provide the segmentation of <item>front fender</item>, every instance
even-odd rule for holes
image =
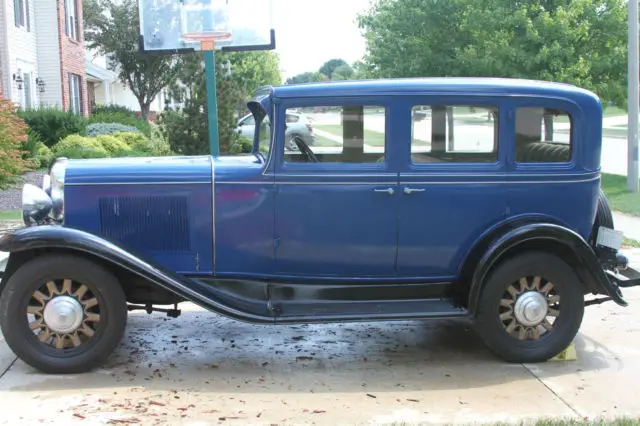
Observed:
[[[529,223],[506,231],[492,241],[477,264],[471,279],[468,306],[469,312],[474,314],[483,287],[491,271],[504,258],[528,247],[546,247],[553,252],[559,249],[571,258],[563,259],[570,262],[578,276],[588,291],[597,294],[605,294],[621,306],[628,306],[619,290],[608,278],[591,246],[578,234],[571,230],[558,224],[546,223]]]
[[[9,265],[11,265],[11,257],[25,252],[43,250],[54,252],[58,250],[72,251],[89,254],[100,259],[106,263],[131,272],[185,299],[193,302],[208,310],[239,320],[255,323],[272,323],[273,319],[237,309],[224,303],[213,287],[177,274],[152,260],[144,259],[142,255],[119,244],[80,230],[55,225],[24,228],[4,236],[0,240],[0,251],[10,252]],[[7,277],[3,277],[3,283]]]

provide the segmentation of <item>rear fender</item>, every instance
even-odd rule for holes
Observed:
[[[471,275],[468,302],[468,309],[471,314],[475,314],[478,301],[486,281],[493,269],[501,262],[510,257],[528,250],[542,250],[556,254],[570,264],[585,287],[585,293],[604,294],[610,297],[621,306],[628,306],[619,290],[608,278],[591,246],[578,234],[571,230],[558,224],[548,223],[529,223],[513,228],[507,229],[494,239],[490,243],[482,256],[474,267]]]

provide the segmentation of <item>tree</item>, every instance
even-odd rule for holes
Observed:
[[[379,77],[448,76],[473,76],[514,77],[558,81],[577,85],[594,91],[605,101],[611,101],[620,106],[626,106],[626,2],[622,0],[431,0],[378,0],[357,19],[366,39],[367,51],[364,61],[371,75]]]
[[[281,83],[278,55],[270,51],[216,53],[216,83],[220,152],[228,152],[230,147],[239,138],[235,131],[238,114],[246,111],[245,103],[255,89],[265,85],[273,85]],[[208,112],[206,100],[206,82],[202,54],[186,54],[180,58],[181,78],[170,86],[170,93],[172,97],[183,101],[184,105],[181,111],[167,111],[161,114],[160,120],[172,149],[176,152],[187,155],[204,154],[209,153]],[[227,62],[231,71],[230,76],[225,72]]]
[[[333,72],[331,80],[350,80],[354,76],[355,72],[353,68],[349,65],[347,63],[336,68]]]
[[[319,72],[324,75],[329,79],[333,79],[333,75],[337,68],[346,66],[350,68],[348,64],[345,60],[341,59],[331,59],[326,62],[320,67]]]
[[[286,80],[286,84],[295,84],[315,82],[319,82],[328,80],[327,76],[324,75],[319,72],[305,72],[291,77]]]
[[[118,77],[132,92],[139,103],[142,117],[147,120],[149,115],[150,105],[161,90],[175,81],[179,70],[177,57],[173,55],[151,55],[139,53],[138,5],[136,0],[123,0],[116,2],[109,0],[84,0],[85,38],[89,48],[95,49],[100,53],[109,57],[117,67]]]

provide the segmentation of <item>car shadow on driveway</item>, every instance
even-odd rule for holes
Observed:
[[[528,366],[503,362],[491,354],[474,331],[469,320],[444,320],[287,326],[259,326],[237,322],[203,311],[186,311],[180,318],[170,319],[158,314],[130,313],[128,328],[121,345],[105,366],[91,373],[74,376],[43,375],[20,362],[0,382],[0,390],[63,390],[144,386],[148,390],[167,391],[183,387],[196,392],[238,393],[321,392],[358,392],[419,391],[486,388],[511,382],[537,380]],[[607,348],[599,348],[594,352],[586,352],[585,336],[579,335],[576,340],[580,362],[559,362],[552,368],[544,368],[545,375],[560,375],[607,367],[608,360],[599,354]]]

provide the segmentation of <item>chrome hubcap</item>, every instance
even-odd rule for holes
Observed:
[[[83,310],[81,304],[75,299],[69,296],[59,296],[54,298],[46,304],[43,315],[44,323],[48,326],[50,330],[56,333],[68,334],[76,330],[81,325],[83,317]]]
[[[519,297],[515,303],[514,312],[515,319],[522,325],[531,327],[540,324],[548,314],[548,307],[546,299],[541,293],[533,291],[528,291]]]
[[[516,282],[508,286],[499,305],[499,319],[507,333],[520,340],[537,340],[554,329],[555,322],[560,313],[560,297],[551,282],[539,276],[523,277]]]
[[[92,338],[99,326],[101,318],[99,301],[87,286],[76,283],[69,279],[50,281],[35,291],[32,295],[26,310],[27,318],[30,328],[42,343],[60,349],[77,347]]]

